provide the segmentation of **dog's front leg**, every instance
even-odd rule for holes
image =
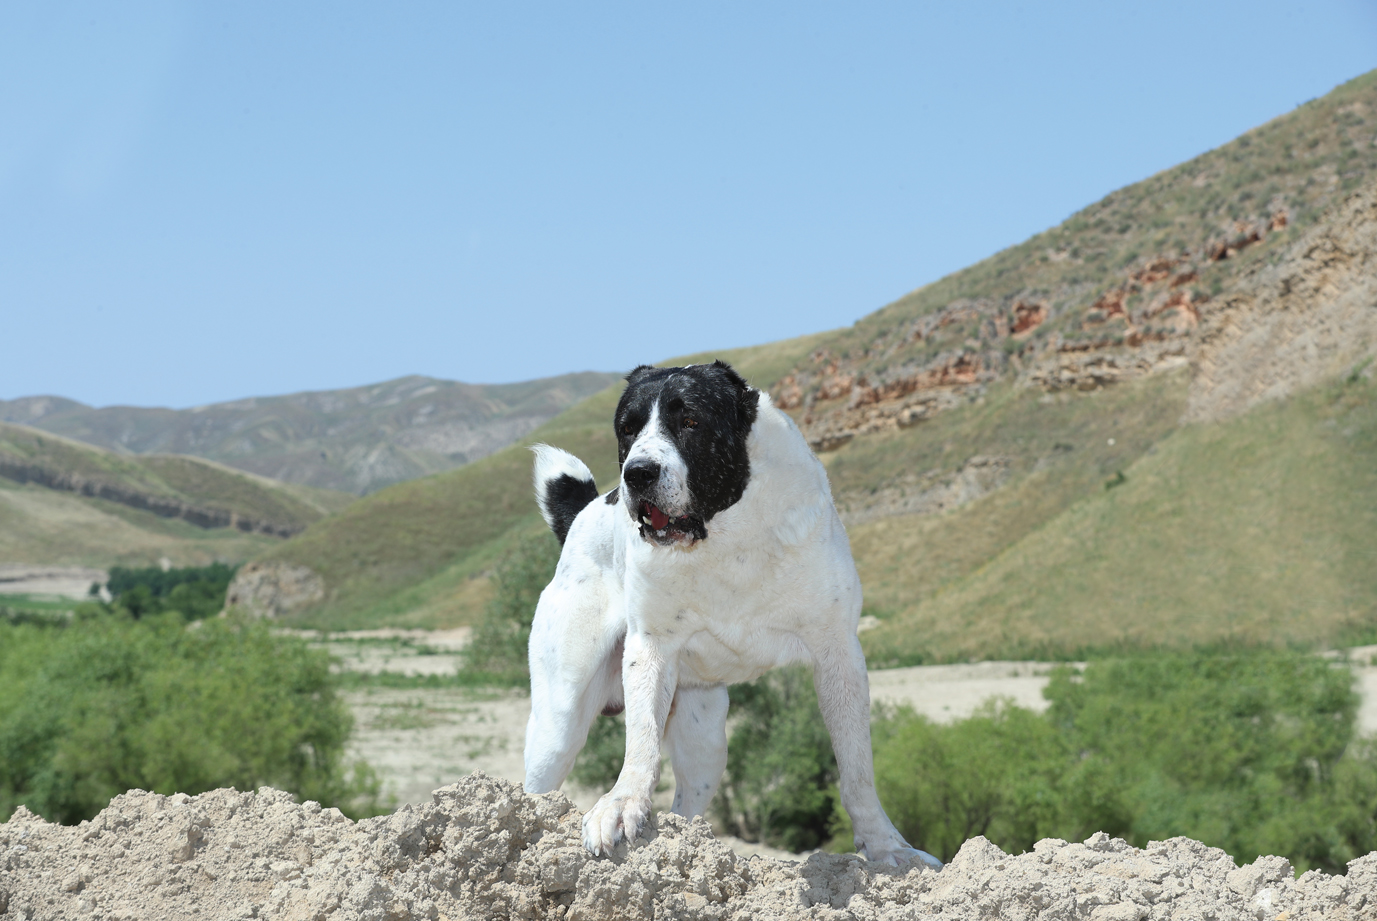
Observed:
[[[624,837],[629,841],[635,838],[651,811],[651,796],[658,780],[660,763],[660,744],[677,683],[677,651],[666,650],[640,631],[627,634],[623,660],[623,684],[625,700],[626,750],[622,771],[616,783],[583,818],[584,845],[595,855],[608,853]]]
[[[916,858],[940,869],[941,863],[933,856],[910,846],[895,828],[881,807],[875,787],[870,732],[870,703],[865,659],[856,634],[841,634],[816,644],[813,649],[815,664],[814,680],[820,707],[831,738],[839,769],[841,800],[852,821],[855,847],[871,861],[902,865]]]

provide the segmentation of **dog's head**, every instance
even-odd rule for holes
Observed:
[[[640,366],[630,373],[615,415],[621,473],[621,501],[647,541],[662,546],[689,546],[708,537],[707,525],[717,513],[735,504],[742,496],[751,472],[746,441],[756,417],[758,394],[727,364],[718,360],[712,364],[670,368]]]

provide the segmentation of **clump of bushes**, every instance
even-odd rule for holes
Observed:
[[[1182,834],[1223,849],[1243,863],[1266,853],[1287,856],[1297,867],[1342,872],[1346,862],[1377,847],[1377,752],[1370,741],[1354,737],[1357,698],[1351,671],[1343,664],[1305,653],[1261,651],[1252,653],[1160,655],[1091,663],[1081,675],[1069,668],[1058,669],[1045,693],[1052,705],[1044,715],[994,702],[968,720],[940,726],[905,708],[882,711],[872,725],[878,790],[888,813],[910,841],[948,860],[968,837],[982,834],[1009,852],[1023,852],[1044,836],[1078,841],[1101,830],[1139,846]],[[851,840],[845,812],[834,815],[839,844]]]
[[[747,840],[760,840],[795,852],[818,847],[827,842],[836,802],[837,765],[817,701],[811,669],[798,666],[772,671],[754,682],[730,688],[732,727],[728,742],[728,766],[712,810],[725,831]]]
[[[198,620],[216,615],[223,609],[228,586],[238,568],[217,562],[205,567],[182,567],[165,570],[158,567],[138,568],[112,567],[106,587],[113,597],[113,603],[136,619],[175,610],[186,620]]]
[[[569,777],[575,783],[583,787],[601,792],[611,788],[620,774],[624,759],[626,739],[624,715],[596,717],[592,724],[584,747],[579,754]]]
[[[535,609],[541,593],[554,575],[561,549],[555,537],[546,530],[523,537],[497,568],[494,577],[496,591],[463,654],[463,676],[472,681],[492,685],[524,685],[529,684],[528,645]]]
[[[970,718],[947,725],[936,725],[908,708],[880,709],[872,724],[877,790],[889,817],[910,842],[948,861],[968,838],[982,835],[1014,853],[1028,849],[1035,840],[1052,835],[1061,788],[1059,772],[1063,750],[1054,728],[1042,717],[1027,709],[992,703]],[[848,815],[840,808],[833,815],[834,847],[849,851],[852,839]]]
[[[94,605],[70,625],[0,622],[0,819],[7,818],[20,803],[51,820],[69,824],[93,817],[114,796],[130,788],[194,794],[227,785],[248,791],[266,783],[358,816],[378,814],[380,782],[365,764],[346,765],[344,746],[352,726],[352,716],[337,694],[327,655],[294,638],[271,635],[267,625],[214,618],[188,629],[178,612],[144,613],[138,620],[123,611],[103,612]]]

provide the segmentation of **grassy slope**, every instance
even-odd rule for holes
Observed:
[[[1088,395],[1059,394],[1049,398],[1034,390],[993,387],[984,402],[944,414],[922,427],[856,441],[825,459],[837,491],[854,490],[864,482],[882,482],[889,471],[907,464],[919,470],[947,463],[950,454],[965,456],[973,449],[1010,458],[1013,467],[1008,484],[982,499],[945,514],[893,516],[851,527],[850,533],[870,612],[887,619],[906,613],[946,585],[961,578],[1088,495],[1102,491],[1104,482],[1128,467],[1173,429],[1185,403],[1186,377],[1180,373],[1144,379]]]
[[[0,560],[22,562],[104,566],[116,564],[149,565],[166,555],[179,565],[205,564],[217,559],[239,561],[281,542],[278,538],[248,534],[229,528],[207,529],[114,502],[32,484],[23,485],[0,476]],[[29,428],[0,423],[0,454],[56,472],[150,496],[180,501],[201,508],[222,509],[288,526],[303,527],[353,501],[353,496],[297,486],[288,486],[198,459],[171,455],[125,456]]]
[[[519,444],[456,470],[390,487],[364,499],[263,555],[307,566],[324,576],[329,595],[324,604],[295,618],[302,625],[339,629],[382,624],[448,626],[472,622],[488,598],[487,571],[519,534],[542,528],[530,485],[531,457],[525,446],[540,440],[566,449],[583,459],[605,489],[616,481],[616,451],[610,421],[621,387],[617,386],[591,397],[542,426]],[[756,384],[767,387],[814,347],[819,335],[672,360],[674,364],[719,357],[732,363]]]
[[[916,595],[885,624],[863,638],[871,654],[886,661],[1072,655],[1087,649],[1244,642],[1321,643],[1370,639],[1377,630],[1377,384],[1360,377],[1320,388],[1218,425],[1182,427],[1125,469],[1126,481],[1111,489],[1089,487],[1068,511],[1037,527],[935,593]],[[985,508],[962,510],[967,517],[982,516]],[[897,532],[905,522],[894,520],[882,523]],[[991,496],[983,504],[995,505],[1007,498]]]
[[[242,561],[282,542],[276,537],[248,534],[228,528],[204,529],[180,520],[168,519],[122,505],[31,485],[23,486],[0,477],[0,561],[105,568],[112,565],[141,566],[155,565],[160,558],[167,557],[177,566],[204,565],[217,560]]]
[[[215,462],[188,456],[155,454],[138,457],[136,462],[172,491],[212,506],[240,509],[275,520],[279,517],[308,524],[324,516],[341,510],[356,499],[348,493],[279,481],[238,470]]]
[[[352,500],[346,496],[332,496],[327,491],[290,487],[197,458],[172,455],[126,456],[24,426],[0,423],[0,455],[54,472],[140,494],[177,501],[201,508],[226,510],[286,527],[302,528]]]

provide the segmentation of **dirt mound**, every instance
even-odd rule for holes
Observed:
[[[53,826],[21,808],[0,830],[0,917],[7,919],[369,919],[776,919],[1026,918],[1177,919],[1372,918],[1377,912],[1377,853],[1353,862],[1345,878],[1310,872],[1295,880],[1287,860],[1268,856],[1239,869],[1225,853],[1181,837],[1139,850],[1099,833],[1081,845],[1045,839],[1029,854],[1011,858],[981,837],[969,841],[946,869],[898,871],[869,866],[859,857],[817,854],[800,863],[740,857],[714,838],[706,822],[662,814],[631,849],[621,845],[611,859],[593,859],[580,845],[578,812],[562,795],[527,796],[517,786],[479,773],[435,792],[433,802],[357,823],[314,803],[296,804],[288,794],[265,787],[252,794],[223,789],[194,797],[131,792],[116,798],[94,821],[75,827]]]

